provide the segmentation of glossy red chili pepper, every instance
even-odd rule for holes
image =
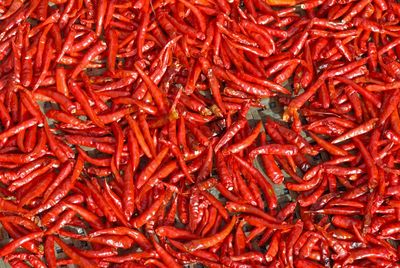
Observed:
[[[194,251],[196,250],[208,248],[213,246],[221,242],[227,237],[232,230],[234,226],[236,223],[236,218],[234,215],[231,220],[223,230],[213,236],[201,239],[191,241],[185,244],[185,248],[189,251]]]
[[[27,235],[21,237],[8,244],[0,249],[0,255],[3,257],[11,253],[23,244],[29,241],[40,238],[43,236],[43,232],[41,231],[37,232],[34,232]]]
[[[222,147],[235,136],[240,129],[242,129],[247,122],[246,121],[243,117],[242,119],[236,122],[231,126],[228,128],[224,136],[221,137],[221,138],[215,146],[214,149],[216,152]]]
[[[14,240],[4,243],[6,251],[4,259],[16,267],[71,264],[104,267],[115,264],[141,267],[145,265],[164,267],[196,263],[212,267],[250,267],[268,264],[272,267],[375,266],[391,266],[398,262],[397,249],[387,241],[398,239],[398,173],[400,135],[398,109],[400,68],[396,58],[400,51],[398,26],[400,7],[395,1],[372,0],[251,1],[219,1],[207,3],[188,1],[149,1],[53,0],[50,7],[46,1],[5,0],[0,5],[0,163],[2,226]],[[7,249],[14,242],[40,230],[45,241],[44,249],[36,238]],[[66,245],[59,236],[69,237],[72,243],[85,241],[92,250],[84,250]],[[54,243],[58,244],[69,258],[56,260]],[[65,226],[82,229],[88,236],[65,230]],[[266,255],[252,242],[259,238],[259,245],[266,247]],[[17,253],[19,245],[28,252]],[[272,111],[274,120],[264,116]],[[266,176],[257,158],[259,154]],[[266,122],[264,133],[260,121]],[[126,249],[129,253],[122,253],[118,248]]]

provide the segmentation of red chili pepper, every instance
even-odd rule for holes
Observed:
[[[231,126],[228,128],[224,136],[221,137],[221,138],[215,146],[214,149],[215,153],[216,152],[221,148],[236,135],[239,130],[243,128],[246,123],[246,120],[242,118],[242,119],[236,122]]]
[[[157,211],[164,202],[165,204],[170,200],[172,193],[167,191],[160,195],[160,196],[156,202],[155,202],[138,217],[134,218],[133,223],[133,224],[136,228],[140,228],[142,226],[155,215]]]
[[[85,258],[76,252],[77,251],[67,245],[60,239],[58,237],[54,237],[54,241],[62,248],[66,255],[68,255],[72,260],[80,265],[87,267],[95,267],[96,265],[92,261]]]
[[[261,173],[247,162],[243,159],[238,157],[239,156],[234,155],[233,157],[237,162],[239,166],[240,166],[250,173],[262,190],[264,194],[270,209],[275,209],[277,205],[277,200],[273,189],[269,182],[267,182]]]
[[[36,238],[8,248],[4,259],[16,267],[72,264],[104,267],[112,263],[135,266],[178,266],[194,263],[212,267],[249,267],[268,264],[272,267],[371,266],[390,266],[398,262],[397,249],[387,241],[398,239],[398,173],[400,135],[398,110],[399,46],[399,29],[400,5],[392,1],[378,0],[311,0],[303,2],[223,1],[204,3],[182,0],[175,2],[146,0],[131,2],[83,0],[75,1],[53,0],[49,9],[46,1],[5,0],[0,6],[0,163],[2,226],[13,240],[4,247],[43,229],[44,249]],[[72,248],[59,239],[62,235],[73,242],[85,241],[93,249]],[[54,241],[59,244],[69,258],[56,260]],[[253,245],[256,238],[261,247],[266,247],[266,255]],[[64,229],[81,228],[88,236]],[[267,178],[255,158],[259,153]],[[286,207],[287,191],[295,191]],[[126,249],[129,253],[118,255],[118,248]],[[17,253],[19,245],[30,253]],[[274,112],[274,121],[264,114]],[[285,124],[278,122],[282,111]],[[264,133],[261,129],[261,121],[266,121]]]
[[[292,156],[297,154],[298,150],[297,146],[291,145],[270,144],[269,145],[265,145],[257,148],[251,151],[249,155],[251,159],[255,159],[258,155],[263,154],[277,155],[281,155]]]
[[[0,249],[0,256],[4,257],[5,256],[11,253],[23,244],[29,241],[40,238],[43,236],[43,232],[41,231],[37,232],[34,232],[16,239],[10,243]]]
[[[160,112],[165,114],[167,112],[166,107],[166,106],[163,94],[160,90],[154,83],[144,72],[137,63],[136,65],[135,63],[135,68],[136,70],[142,78],[148,87]]]
[[[231,232],[233,228],[236,223],[236,218],[234,215],[231,220],[223,230],[213,236],[201,239],[191,241],[185,244],[185,248],[189,251],[194,251],[196,250],[208,248],[213,246],[223,241]]]
[[[11,16],[21,8],[24,2],[25,1],[19,0],[13,0],[10,6],[8,7],[7,12],[4,13],[0,18],[0,20],[3,20]]]
[[[216,103],[223,113],[226,113],[224,105],[222,101],[220,91],[220,87],[217,79],[212,68],[210,63],[207,59],[202,57],[202,58],[198,59],[202,67],[203,73],[205,73],[209,81],[212,95],[215,100]]]
[[[254,127],[253,133],[239,142],[231,145],[229,146],[225,149],[223,151],[224,154],[229,153],[237,153],[243,150],[247,147],[251,145],[255,140],[258,136],[262,126],[262,124],[260,121],[255,128]]]
[[[72,189],[75,182],[78,178],[83,168],[83,159],[79,157],[78,158],[74,166],[74,170],[71,176],[65,180],[63,180],[59,187],[54,190],[50,195],[46,202],[36,209],[36,211],[40,211],[41,212],[50,208],[60,201],[62,198],[66,196],[71,189]]]

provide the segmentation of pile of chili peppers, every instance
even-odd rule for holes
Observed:
[[[400,237],[400,120],[398,110],[400,99],[400,4],[393,0],[310,0],[306,1],[222,0],[50,0],[2,0],[0,6],[0,223],[10,239],[0,249],[0,256],[13,267],[55,267],[72,264],[82,267],[177,267],[194,264],[216,267],[398,267],[400,253],[396,242]],[[245,118],[250,109],[269,109],[260,103],[264,98],[272,98],[284,108],[281,121],[270,118],[253,125]],[[289,192],[290,200],[278,197],[274,190],[280,187]]]

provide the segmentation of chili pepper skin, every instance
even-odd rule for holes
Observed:
[[[104,236],[99,236],[86,238],[82,238],[82,239],[95,244],[101,244],[117,248],[127,249],[131,247],[132,245],[133,240],[129,237],[114,235],[102,235]]]
[[[219,178],[221,181],[221,182],[226,189],[230,191],[233,190],[233,180],[231,175],[228,170],[228,168],[223,155],[221,153],[217,153],[216,155],[216,159],[217,163],[216,162],[217,171]]]
[[[52,192],[46,202],[41,206],[35,209],[38,211],[42,211],[46,210],[50,208],[60,201],[61,199],[67,195],[70,189],[71,189],[78,178],[83,168],[83,159],[79,157],[78,158],[75,164],[73,173],[72,174],[68,179],[64,180],[60,186]]]
[[[140,67],[138,64],[135,64],[135,68],[136,70],[142,78],[148,87],[160,112],[164,114],[167,112],[166,107],[165,100],[163,94],[160,90],[154,83],[145,73]]]
[[[92,233],[89,235],[92,237],[105,234],[114,235],[127,235],[136,241],[140,246],[142,249],[147,250],[151,248],[151,244],[150,243],[144,235],[137,231],[126,227],[117,227],[115,228],[111,228],[99,230]]]
[[[243,128],[246,123],[246,119],[242,119],[240,120],[231,126],[227,129],[225,135],[221,137],[221,138],[215,146],[214,149],[215,153],[216,152],[225,145],[228,141],[232,139],[241,128]]]
[[[229,235],[233,228],[236,223],[237,218],[234,215],[231,220],[225,227],[225,228],[218,233],[213,236],[205,238],[194,240],[189,242],[184,245],[187,250],[189,251],[193,251],[201,249],[203,249],[211,247],[219,243]]]
[[[85,258],[81,256],[73,249],[67,245],[60,239],[57,237],[54,238],[54,239],[57,244],[62,248],[67,255],[77,263],[80,265],[87,267],[95,267],[95,265],[92,261]]]
[[[211,67],[211,66],[210,62],[206,59],[202,57],[202,58],[198,59],[202,67],[203,72],[206,73],[207,77],[208,77],[211,89],[212,95],[215,100],[216,103],[223,113],[227,112],[226,111],[221,98],[219,84]]]
[[[18,222],[19,224],[19,225],[23,226],[27,229],[33,231],[37,231],[38,228],[34,223],[27,219],[25,219],[19,216],[2,216],[4,217],[0,217],[0,221],[3,222]]]
[[[189,240],[198,238],[198,236],[194,234],[189,231],[183,230],[170,226],[161,226],[156,229],[156,232],[157,236],[162,237],[167,237],[173,239],[182,239]]]
[[[205,191],[201,193],[203,194],[202,195],[206,197],[206,198],[218,211],[221,216],[226,220],[228,220],[229,217],[227,211],[225,209],[218,201],[214,196],[209,193]]]
[[[261,188],[262,189],[270,209],[275,209],[277,205],[277,200],[272,187],[269,182],[267,182],[261,173],[247,162],[243,159],[238,157],[239,156],[233,155],[234,159],[237,161],[238,165],[242,167],[248,171],[253,177]]]
[[[180,267],[180,266],[175,260],[160,244],[156,242],[155,238],[152,238],[153,245],[156,251],[165,264],[169,267]]]
[[[104,52],[107,48],[106,44],[103,42],[100,41],[94,45],[87,53],[83,59],[74,70],[71,76],[73,77],[71,78],[76,78],[81,71],[85,68],[88,63],[98,55]]]
[[[251,144],[252,144],[259,134],[260,130],[261,130],[262,124],[260,121],[255,128],[254,127],[253,133],[241,141],[235,144],[230,145],[230,146],[223,150],[224,155],[225,154],[230,153],[237,153],[243,150]]]
[[[21,131],[22,131],[37,124],[38,124],[38,120],[35,118],[28,120],[17,126],[11,128],[4,132],[0,134],[0,140],[2,140],[14,135],[15,135]]]
[[[22,207],[26,204],[27,204],[31,201],[37,197],[41,196],[45,191],[48,186],[50,185],[51,181],[53,181],[55,177],[56,176],[52,173],[50,173],[50,174],[44,177],[45,178],[42,177],[40,182],[33,186],[30,190],[30,195],[26,195],[20,199],[20,201],[19,206]]]
[[[104,124],[100,118],[95,114],[93,110],[90,106],[87,95],[83,92],[81,88],[74,82],[73,82],[68,85],[71,92],[78,100],[78,101],[82,106],[85,111],[89,117],[96,125],[100,127],[104,127]]]
[[[169,200],[171,196],[171,193],[169,192],[164,192],[159,198],[156,202],[155,202],[142,214],[138,217],[133,220],[134,223],[133,224],[136,228],[140,228],[142,226],[155,215],[157,211],[163,203],[167,203]]]
[[[169,151],[168,148],[164,148],[154,159],[148,166],[139,176],[137,179],[136,186],[137,188],[141,188],[143,185],[150,177],[155,171],[158,167]]]
[[[344,263],[346,264],[354,262],[356,260],[362,259],[367,257],[368,256],[381,258],[389,260],[390,259],[390,255],[387,253],[386,249],[382,248],[371,248],[369,249],[360,249],[352,251],[349,256],[345,259]]]
[[[333,144],[338,143],[348,139],[365,133],[368,132],[374,128],[378,120],[377,118],[373,118],[365,123],[365,124],[353,129],[339,137],[332,141]]]
[[[398,59],[400,52],[400,4],[391,0],[295,0],[282,2],[269,0],[166,1],[62,0],[42,1],[2,0],[0,7],[0,220],[10,240],[2,239],[0,256],[13,267],[53,267],[67,265],[90,267],[175,267],[196,264],[212,267],[393,267],[399,262],[398,249],[392,242],[399,239],[400,195],[399,179],[400,119],[398,114],[400,66]],[[57,250],[67,257],[60,260]]]
[[[264,219],[264,220],[269,221],[276,223],[277,222],[275,218],[272,216],[264,212],[260,209],[252,206],[250,205],[240,204],[232,202],[227,202],[226,207],[227,210],[231,212],[242,212],[256,215],[257,216]]]
[[[40,238],[43,236],[43,232],[41,231],[37,232],[35,232],[28,234],[30,235],[22,236],[21,238],[17,239],[10,243],[0,249],[0,256],[4,257],[5,256],[12,252],[17,248],[26,242],[36,239]]]
[[[280,155],[285,155],[290,156],[298,154],[298,150],[297,146],[289,145],[269,144],[271,145],[265,145],[261,147],[259,147],[251,151],[249,155],[251,159],[255,159],[257,155],[263,154]]]
[[[193,180],[188,168],[184,160],[184,156],[181,153],[177,146],[169,142],[165,142],[170,148],[170,149],[172,153],[177,159],[177,161],[184,174],[188,181],[193,182]]]
[[[376,187],[377,183],[378,170],[372,159],[372,158],[371,154],[370,154],[362,143],[358,138],[353,138],[353,140],[357,147],[359,148],[360,152],[364,159],[368,169],[369,177],[370,175],[369,182],[369,187],[372,188]]]
[[[135,134],[136,139],[141,147],[144,153],[150,158],[152,157],[152,154],[149,147],[146,142],[141,131],[137,122],[130,116],[126,116],[129,126],[130,126]]]
[[[306,259],[296,259],[296,261],[294,263],[295,267],[299,267],[299,268],[303,267],[318,268],[322,268],[323,266],[321,265]]]
[[[51,268],[53,268],[57,267],[56,260],[55,250],[54,245],[54,237],[52,236],[47,236],[45,242],[44,246],[45,248],[45,257],[47,265]]]

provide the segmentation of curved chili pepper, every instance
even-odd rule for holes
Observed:
[[[343,149],[332,144],[324,140],[311,132],[309,134],[320,146],[331,154],[341,156],[345,156],[348,154],[347,151],[343,150]]]
[[[277,200],[273,189],[269,182],[267,182],[261,173],[247,162],[243,159],[233,154],[233,158],[237,161],[238,165],[242,167],[250,173],[256,181],[257,183],[261,188],[264,194],[268,204],[269,208],[272,209],[276,208],[277,204]]]
[[[247,147],[254,142],[254,141],[258,136],[262,126],[262,124],[260,121],[255,128],[254,128],[252,133],[247,137],[239,142],[235,144],[233,144],[229,146],[225,149],[223,151],[224,154],[229,153],[237,153],[243,150]]]
[[[7,11],[0,17],[0,20],[2,20],[6,19],[11,16],[20,9],[23,5],[24,1],[22,0],[13,0]]]
[[[96,114],[90,106],[89,101],[87,96],[78,85],[77,83],[73,82],[72,82],[68,85],[71,92],[82,106],[82,107],[85,111],[90,119],[98,126],[104,128],[104,124]]]
[[[370,131],[375,128],[376,124],[377,124],[378,118],[374,118],[357,127],[340,136],[331,142],[334,143],[338,143],[351,138],[361,135]]]
[[[173,193],[166,191],[159,197],[157,201],[152,204],[149,208],[138,217],[134,218],[133,220],[133,224],[136,228],[140,228],[142,226],[149,220],[153,217],[154,217],[160,207],[164,203],[166,204],[170,199]]]
[[[181,229],[176,228],[171,226],[160,226],[162,227],[158,227],[155,231],[158,237],[167,237],[173,239],[180,239],[189,240],[198,238],[198,236],[194,234],[189,231]]]
[[[152,239],[153,245],[156,251],[165,264],[169,267],[180,267],[180,266],[170,254],[158,243],[157,242],[153,236]]]
[[[11,192],[16,190],[17,189],[30,182],[38,176],[42,175],[51,170],[55,167],[57,167],[59,164],[57,160],[51,159],[53,160],[48,161],[44,166],[32,172],[26,176],[17,180],[16,180],[10,184],[8,188]]]
[[[46,1],[5,0],[0,6],[0,137],[0,165],[2,225],[13,241],[43,229],[46,240],[44,250],[38,238],[20,244],[28,253],[19,253],[16,247],[3,258],[15,267],[44,266],[40,259],[44,254],[48,267],[67,264],[86,266],[177,266],[195,263],[212,267],[248,267],[268,265],[272,267],[369,266],[393,266],[398,260],[396,248],[387,242],[400,237],[397,231],[399,180],[397,168],[400,144],[397,79],[400,75],[398,59],[400,5],[393,1],[377,0],[309,0],[304,2],[224,1],[205,3],[186,1],[130,1],[52,0],[50,9]],[[57,260],[53,241],[65,236],[72,242],[88,242],[93,249],[65,248],[67,259]],[[64,229],[66,225],[87,232],[88,236]],[[247,124],[251,117],[259,124],[253,130]],[[259,152],[267,178],[255,158]],[[149,242],[146,237],[155,231],[160,235]],[[259,121],[266,121],[265,130],[257,140],[261,130]],[[126,249],[130,252],[117,255],[117,248]],[[267,247],[265,255],[254,243]],[[278,123],[282,111],[286,125]],[[275,119],[265,118],[265,113],[272,113]],[[230,223],[238,216],[241,223]],[[299,213],[293,213],[299,204]]]
[[[164,94],[160,91],[160,90],[154,83],[145,73],[142,69],[138,64],[135,64],[134,66],[136,70],[139,74],[147,86],[153,97],[156,104],[157,105],[160,112],[165,114],[167,111]]]
[[[142,171],[142,172],[137,179],[136,186],[137,188],[141,188],[143,185],[150,177],[154,173],[161,163],[167,154],[169,150],[168,148],[164,148],[153,160],[147,167],[146,169]]]
[[[76,252],[77,251],[67,245],[60,239],[58,237],[54,237],[54,241],[58,244],[69,257],[74,260],[74,262],[86,267],[95,267],[96,265],[92,261],[85,258]]]
[[[219,84],[210,63],[206,58],[202,57],[199,59],[200,65],[201,63],[203,73],[205,73],[208,78],[210,84],[211,90],[212,95],[215,100],[216,103],[223,113],[226,113],[226,111],[221,97]]]
[[[265,145],[257,148],[251,151],[249,155],[251,159],[255,159],[258,155],[263,154],[279,155],[283,155],[292,156],[297,154],[298,150],[297,146],[291,145],[270,144],[269,145]]]
[[[239,131],[239,130],[243,128],[246,123],[247,123],[245,119],[242,118],[242,119],[236,122],[231,126],[227,129],[225,135],[221,137],[221,138],[215,146],[214,149],[215,153],[216,152],[221,148],[236,135]]]
[[[99,41],[86,53],[83,59],[76,67],[71,75],[72,78],[76,78],[81,71],[85,68],[87,64],[97,56],[102,53],[107,49],[107,46],[105,42]]]
[[[372,158],[372,157],[361,141],[357,138],[353,138],[353,142],[355,143],[364,159],[368,169],[369,177],[370,175],[369,182],[369,186],[370,188],[374,188],[377,184],[378,171],[376,166]]]
[[[223,241],[231,232],[236,223],[237,219],[234,215],[231,220],[225,227],[225,228],[218,233],[213,236],[195,240],[193,240],[189,242],[184,245],[187,250],[190,251],[194,251],[196,250],[208,248],[213,246]]]
[[[11,253],[16,249],[26,242],[40,238],[43,236],[43,231],[37,231],[39,232],[34,232],[16,239],[10,243],[0,249],[0,256],[4,257],[5,256]]]
[[[368,257],[376,257],[388,260],[390,260],[390,256],[387,252],[385,248],[381,247],[382,248],[376,247],[378,248],[361,249],[357,249],[353,250],[345,260],[344,263],[345,264],[351,263],[357,260],[362,259]]]

